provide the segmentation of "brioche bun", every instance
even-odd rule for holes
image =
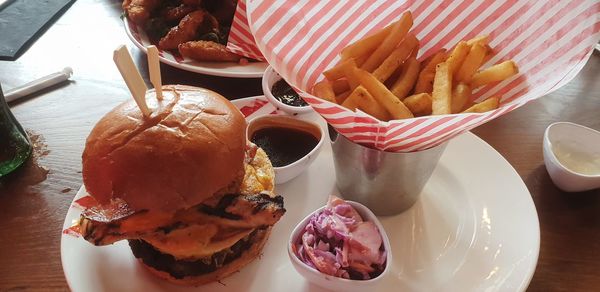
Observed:
[[[192,207],[211,197],[217,191],[242,178],[244,174],[244,160],[246,144],[245,119],[238,109],[224,97],[210,90],[190,86],[172,85],[163,87],[164,97],[162,101],[157,100],[154,91],[149,91],[145,99],[153,113],[148,117],[143,117],[141,112],[133,100],[124,102],[105,115],[95,126],[87,139],[82,157],[83,167],[82,171],[83,181],[88,193],[102,205],[116,198],[123,199],[133,210],[157,210],[169,212]]]

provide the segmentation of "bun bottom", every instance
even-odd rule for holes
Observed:
[[[144,263],[141,258],[137,261],[148,270],[151,274],[175,284],[185,286],[198,286],[223,279],[237,271],[252,262],[255,258],[259,256],[270,234],[271,228],[261,231],[257,234],[251,247],[245,251],[236,259],[212,272],[195,276],[188,276],[178,279],[169,274],[168,272],[160,271]]]

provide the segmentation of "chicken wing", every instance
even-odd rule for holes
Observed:
[[[123,2],[123,8],[127,15],[130,20],[139,25],[144,25],[150,18],[152,11],[157,8],[160,3],[159,0],[127,0]]]
[[[192,40],[198,35],[199,29],[203,24],[205,20],[207,13],[203,10],[197,10],[192,12],[187,15],[180,21],[178,25],[172,28],[159,42],[159,48],[164,50],[168,50],[177,49],[178,45],[185,42]]]
[[[190,13],[196,10],[197,10],[197,8],[189,5],[181,4],[181,5],[173,7],[166,7],[161,13],[162,16],[164,21],[168,23],[172,23],[181,21],[181,19]]]
[[[182,0],[181,2],[186,5],[193,6],[200,6],[202,4],[202,0]]]
[[[215,42],[209,41],[190,41],[180,44],[178,47],[180,54],[185,57],[200,61],[233,62],[238,62],[243,57],[236,54],[230,52],[226,50],[226,46]]]

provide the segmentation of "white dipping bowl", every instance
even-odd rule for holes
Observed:
[[[275,178],[275,184],[281,184],[287,182],[296,177],[306,170],[314,161],[318,155],[322,145],[325,139],[323,130],[318,124],[288,116],[276,115],[267,115],[254,118],[248,123],[247,132],[248,139],[251,139],[254,132],[261,129],[269,127],[279,127],[295,129],[310,133],[317,138],[318,142],[316,146],[307,154],[298,160],[288,165],[277,167],[274,166]]]
[[[364,221],[370,221],[375,223],[382,237],[384,247],[387,256],[386,261],[386,265],[382,273],[375,278],[368,280],[356,280],[346,279],[325,274],[307,265],[299,259],[293,250],[293,246],[299,237],[312,216],[316,213],[324,209],[326,206],[321,207],[306,217],[295,227],[290,236],[288,244],[288,255],[296,271],[302,275],[306,280],[320,287],[331,290],[348,292],[353,291],[382,291],[379,287],[391,268],[392,258],[391,248],[388,237],[382,225],[377,217],[365,206],[359,203],[352,201],[345,201],[349,204],[360,214]]]
[[[283,78],[270,66],[266,69],[262,79],[262,88],[265,96],[271,104],[272,104],[277,108],[291,114],[303,114],[308,113],[313,111],[310,105],[298,107],[288,105],[280,101],[274,97],[271,91],[272,86],[278,81]]]
[[[555,185],[562,190],[568,192],[577,192],[600,188],[600,173],[596,174],[586,174],[580,173],[568,168],[559,161],[553,149],[553,145],[560,143],[567,144],[578,152],[590,157],[600,157],[600,132],[577,124],[566,122],[559,122],[549,125],[545,131],[543,141],[543,150],[544,162],[551,178]]]

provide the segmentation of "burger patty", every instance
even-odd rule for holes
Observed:
[[[179,260],[171,255],[160,252],[150,244],[143,240],[128,240],[131,249],[135,257],[139,259],[146,265],[160,271],[169,273],[173,278],[180,279],[189,276],[196,276],[211,273],[224,266],[241,257],[241,255],[253,245],[258,238],[262,237],[266,231],[266,227],[255,230],[248,235],[240,240],[230,247],[216,253],[209,257],[193,261],[185,260]]]

